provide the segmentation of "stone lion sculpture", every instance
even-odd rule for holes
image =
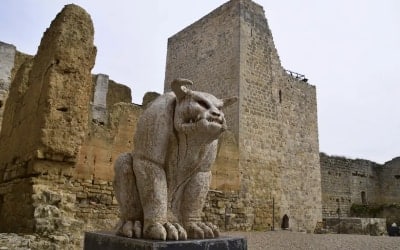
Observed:
[[[219,237],[219,230],[214,224],[201,222],[201,214],[211,180],[211,166],[216,157],[218,138],[227,127],[222,108],[234,103],[237,99],[236,97],[221,100],[208,93],[191,90],[187,87],[193,83],[185,79],[176,79],[171,84],[172,92],[165,93],[153,101],[144,111],[139,119],[134,140],[134,152],[121,154],[115,162],[115,174],[114,187],[117,200],[120,206],[120,221],[117,227],[117,234],[128,237],[144,238],[162,240],[177,240],[211,238]]]

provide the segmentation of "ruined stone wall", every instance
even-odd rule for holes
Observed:
[[[322,183],[322,195],[323,217],[338,217],[338,208],[340,208],[340,216],[350,216],[350,208],[353,203],[358,204],[364,204],[379,202],[380,196],[385,195],[380,190],[380,184],[384,180],[380,180],[376,170],[383,166],[367,160],[353,160],[340,157],[329,156],[323,153],[320,154]]]
[[[399,193],[400,187],[400,156],[385,163],[382,167],[377,169],[377,174],[379,177],[379,194],[376,198],[377,202],[381,204],[400,204],[400,191]]]
[[[0,43],[0,132],[1,130],[1,125],[2,123],[5,104],[7,99],[12,77],[12,70],[14,66],[14,65],[16,50],[15,46],[1,42]]]
[[[131,92],[129,88],[113,81],[103,74],[92,76],[90,72],[95,58],[95,48],[93,44],[93,26],[89,15],[77,5],[67,5],[57,16],[45,33],[37,54],[34,58],[15,51],[14,64],[10,74],[11,84],[7,101],[4,111],[4,120],[0,136],[0,232],[13,232],[36,233],[44,240],[45,244],[67,249],[81,249],[83,232],[87,230],[112,229],[118,219],[118,207],[113,191],[113,163],[120,153],[131,151],[137,119],[142,111],[140,106],[131,104]]]
[[[90,72],[95,60],[96,50],[93,44],[93,25],[88,14],[84,10],[70,4],[53,21],[50,28],[45,32],[38,50],[33,61],[24,93],[17,93],[19,89],[14,89],[15,100],[14,105],[6,105],[0,145],[7,145],[0,156],[0,162],[10,162],[15,158],[24,161],[30,158],[44,158],[62,161],[66,160],[74,162],[85,135],[88,124],[88,117],[84,115],[88,113],[90,96],[86,93],[92,93],[91,76]],[[12,88],[18,87],[17,83]]]
[[[9,91],[8,101],[5,106],[2,128],[0,135],[0,195],[2,199],[0,226],[1,230],[30,231],[37,230],[38,226],[33,218],[35,213],[34,184],[36,177],[42,174],[34,168],[39,160],[53,162],[56,166],[60,161],[65,165],[72,164],[83,141],[88,124],[88,112],[90,93],[92,88],[90,71],[94,64],[95,50],[93,43],[93,28],[89,15],[82,9],[73,5],[69,5],[58,15],[44,35],[37,54],[32,60],[28,59],[17,69]],[[22,193],[16,191],[20,188],[26,192]]]
[[[28,77],[29,79],[28,73],[32,65],[33,60],[33,56],[22,53],[16,50],[16,48],[12,45],[0,42],[0,67],[3,68],[2,78],[3,78],[0,82],[3,82],[0,87],[0,131],[1,133],[2,122],[7,99],[10,91],[11,84],[17,76],[19,77],[18,81],[18,93],[13,93],[20,96],[24,92],[27,85]],[[13,62],[11,70],[9,70],[7,66]]]
[[[232,155],[238,156],[239,165],[232,164],[239,176],[238,188],[231,186],[223,191],[238,191],[238,201],[248,205],[246,213],[246,225],[251,225],[246,229],[270,229],[273,221],[273,201],[275,201],[275,227],[279,227],[282,216],[288,214],[295,230],[313,230],[317,221],[321,221],[321,200],[315,88],[305,83],[289,78],[281,66],[262,7],[249,0],[233,0],[221,6],[195,23],[170,38],[168,43],[168,47],[165,89],[168,90],[169,82],[176,77],[185,77],[193,80],[196,88],[223,97],[235,95],[239,97],[238,104],[226,111],[226,116],[230,119],[228,124],[235,137],[238,153]],[[225,185],[217,172],[213,174],[219,183],[217,190]],[[217,168],[221,156],[217,155]],[[309,173],[308,178],[304,178],[304,172]]]

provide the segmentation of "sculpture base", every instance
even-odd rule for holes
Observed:
[[[179,241],[160,241],[141,239],[128,238],[115,235],[115,232],[85,232],[84,245],[84,250],[150,250],[156,250],[160,249],[165,250],[185,250],[187,249],[202,250],[206,249],[211,250],[247,250],[247,239],[240,237],[235,237],[225,236],[214,239],[193,240]]]

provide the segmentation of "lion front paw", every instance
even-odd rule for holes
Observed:
[[[192,222],[188,224],[187,228],[188,238],[195,239],[214,238],[220,237],[219,236],[219,230],[217,226],[211,223],[196,222]]]
[[[120,224],[118,226],[117,234],[123,236],[132,238],[133,237],[137,238],[141,238],[141,236],[142,226],[140,221],[135,221],[134,223],[131,221],[127,221],[123,222],[120,222]]]
[[[144,238],[159,240],[185,240],[187,239],[187,235],[186,231],[182,226],[177,223],[172,223],[168,222],[163,225],[160,223],[155,223],[148,226],[144,231]]]

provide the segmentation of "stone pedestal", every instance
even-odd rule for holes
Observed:
[[[215,239],[192,240],[180,241],[158,241],[142,239],[136,239],[117,236],[112,232],[85,232],[84,246],[84,250],[156,250],[160,249],[165,250],[185,250],[189,249],[198,250],[247,250],[247,239],[240,237],[234,237],[226,236]]]

